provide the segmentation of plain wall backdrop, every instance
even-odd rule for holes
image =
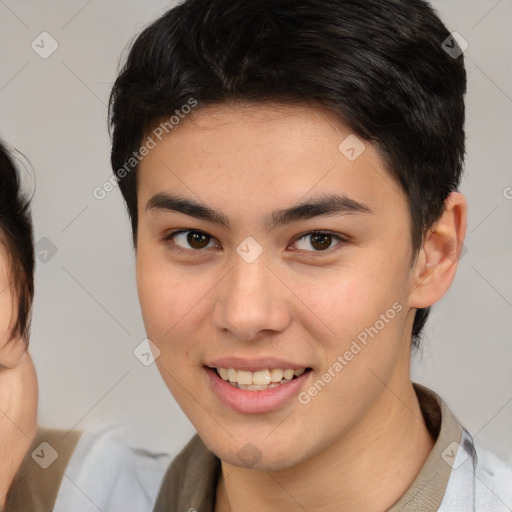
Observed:
[[[27,1],[0,0],[0,136],[11,146],[23,152],[33,166],[36,184],[33,209],[37,250],[36,293],[30,345],[40,382],[40,423],[46,426],[83,429],[103,421],[122,421],[132,426],[132,441],[175,454],[195,432],[161,380],[155,365],[145,367],[132,352],[145,337],[135,284],[134,261],[128,218],[118,187],[98,201],[92,191],[111,177],[106,105],[123,51],[136,33],[174,4],[161,0],[139,1],[103,0]],[[444,298],[433,307],[422,349],[413,359],[413,379],[437,391],[476,439],[503,456],[512,458],[512,170],[512,57],[512,0],[439,0],[432,3],[451,32],[456,31],[469,43],[465,53],[469,82],[467,98],[467,161],[461,189],[469,201],[469,216],[466,246],[454,283]],[[33,176],[26,170],[27,186],[33,186]]]

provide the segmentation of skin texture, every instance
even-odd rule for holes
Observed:
[[[27,341],[16,338],[11,340],[10,335],[15,318],[13,311],[13,297],[11,289],[6,256],[4,248],[0,245],[0,462],[0,503],[4,505],[7,492],[12,481],[23,459],[35,436],[37,428],[37,411],[38,389],[36,372],[31,358],[27,350]]]
[[[443,216],[427,236],[413,266],[407,199],[385,169],[382,158],[370,143],[356,161],[349,161],[337,148],[351,132],[333,113],[318,106],[253,105],[240,103],[203,108],[190,114],[141,161],[138,177],[138,205],[137,280],[139,297],[147,334],[161,352],[156,362],[164,381],[208,447],[222,460],[222,474],[217,491],[216,512],[253,510],[380,511],[392,506],[411,484],[433,447],[410,380],[410,346],[414,308],[425,307],[437,301],[451,284],[457,265],[457,240],[463,241],[466,225],[466,205],[462,194],[452,193]],[[306,406],[294,398],[270,413],[244,414],[227,408],[212,390],[204,365],[215,358],[230,356],[250,358],[272,356],[312,368],[302,389],[308,389],[350,347],[353,340],[397,303],[402,309]],[[261,219],[272,211],[336,192],[366,205],[372,212],[318,217],[268,229]],[[218,210],[230,219],[231,229],[183,214],[145,207],[152,196],[159,193],[179,195]],[[250,265],[237,254],[236,247],[250,235],[264,248],[262,254]],[[186,233],[164,241],[164,236],[177,229],[198,230],[210,236],[203,245],[187,243]],[[236,455],[248,441],[258,448],[259,460],[249,468]],[[320,229],[345,238],[344,243],[333,237],[324,250],[306,233]]]

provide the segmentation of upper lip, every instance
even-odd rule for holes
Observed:
[[[286,369],[294,369],[309,368],[308,366],[301,363],[297,363],[273,357],[248,358],[232,357],[224,357],[213,360],[206,363],[206,366],[213,368],[231,368],[239,370],[256,371],[275,368]]]

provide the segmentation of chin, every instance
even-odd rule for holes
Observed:
[[[284,446],[281,440],[272,442],[264,438],[268,436],[268,431],[259,439],[255,436],[235,436],[224,443],[217,440],[209,441],[208,436],[204,437],[200,434],[203,441],[214,454],[224,462],[236,467],[261,471],[271,471],[271,472],[287,470],[305,461],[305,453],[303,449],[297,452],[297,446],[303,444],[288,436],[288,441]]]

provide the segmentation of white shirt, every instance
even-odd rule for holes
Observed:
[[[76,447],[65,471],[53,512],[148,512],[152,511],[162,478],[171,460],[171,456],[167,454],[157,454],[144,450],[133,448],[123,440],[123,431],[119,426],[109,424],[96,427],[84,431]]]

